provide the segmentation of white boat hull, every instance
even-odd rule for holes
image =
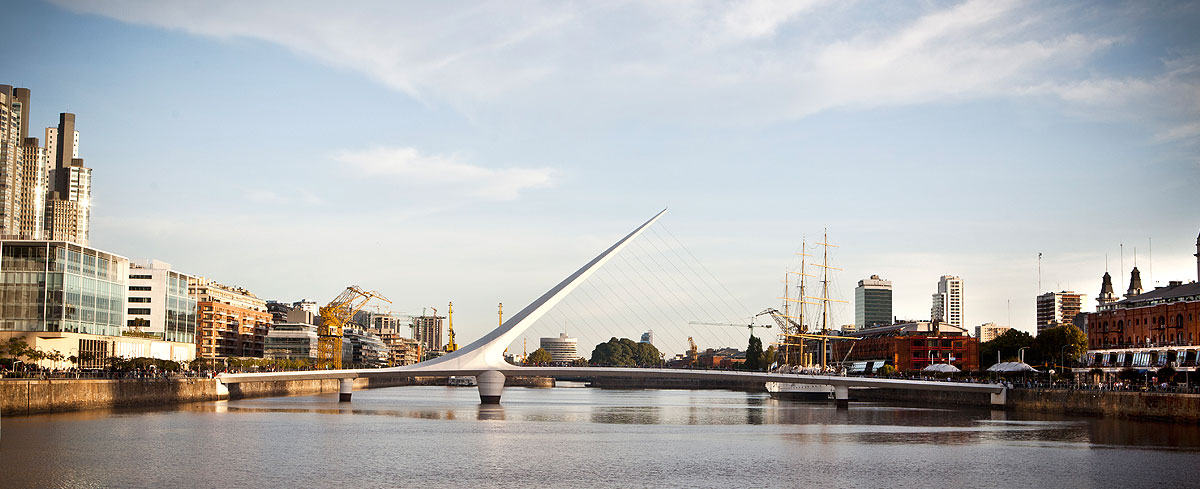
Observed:
[[[827,400],[832,399],[834,394],[834,386],[819,384],[766,382],[765,387],[772,398],[787,400],[816,401]]]

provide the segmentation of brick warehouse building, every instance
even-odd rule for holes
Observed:
[[[885,363],[890,364],[902,371],[920,370],[932,364],[948,363],[964,371],[979,370],[978,340],[967,335],[964,329],[947,324],[921,321],[871,328],[848,334],[862,339],[855,341],[836,341],[831,344],[835,360],[849,364],[872,362],[875,369]]]
[[[1132,269],[1129,289],[1123,300],[1117,300],[1109,274],[1104,274],[1097,312],[1085,314],[1083,324],[1086,328],[1089,349],[1076,373],[1099,369],[1109,375],[1125,368],[1149,370],[1171,365],[1182,371],[1194,371],[1200,354],[1200,283],[1194,282],[1170,281],[1167,286],[1143,292],[1139,269]],[[1200,277],[1200,236],[1197,240],[1197,273]]]

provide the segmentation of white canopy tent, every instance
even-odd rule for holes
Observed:
[[[954,366],[947,363],[935,363],[937,364],[932,364],[922,369],[925,372],[948,373],[957,373],[961,371],[960,369]]]
[[[1002,362],[991,366],[986,371],[991,372],[1008,373],[1015,372],[1040,372],[1024,362]]]

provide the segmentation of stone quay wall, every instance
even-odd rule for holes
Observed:
[[[1011,410],[1081,415],[1154,419],[1193,423],[1200,423],[1200,395],[1156,392],[1068,390],[1064,389],[1008,389],[1005,409]],[[990,407],[990,398],[989,394],[958,392],[926,391],[897,389],[851,389],[851,398],[865,401],[900,401],[932,406],[951,404]]]
[[[0,381],[0,415],[5,416],[105,408],[138,407],[218,400],[227,397],[218,395],[217,381],[213,379],[4,379]],[[335,393],[339,391],[339,381],[335,379],[320,380],[256,382],[228,384],[228,399],[235,399]],[[445,385],[445,378],[372,377],[355,379],[354,389],[362,389],[409,385]]]

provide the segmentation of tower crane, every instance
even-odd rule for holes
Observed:
[[[767,328],[771,328],[770,324],[765,324],[759,325],[752,322],[748,324],[722,323],[695,321],[688,321],[690,325],[718,326],[731,327],[748,327],[752,336],[754,334],[752,329],[756,327]]]
[[[389,300],[376,291],[365,291],[355,285],[346,288],[342,293],[318,311],[322,319],[321,324],[318,328],[318,344],[317,367],[321,369],[342,369],[343,328],[346,322],[350,321],[356,313],[374,297],[390,304]]]
[[[455,341],[455,334],[453,328],[452,311],[453,313],[452,302],[450,302],[448,308],[448,342],[444,349],[448,353],[458,350],[458,347]]]

